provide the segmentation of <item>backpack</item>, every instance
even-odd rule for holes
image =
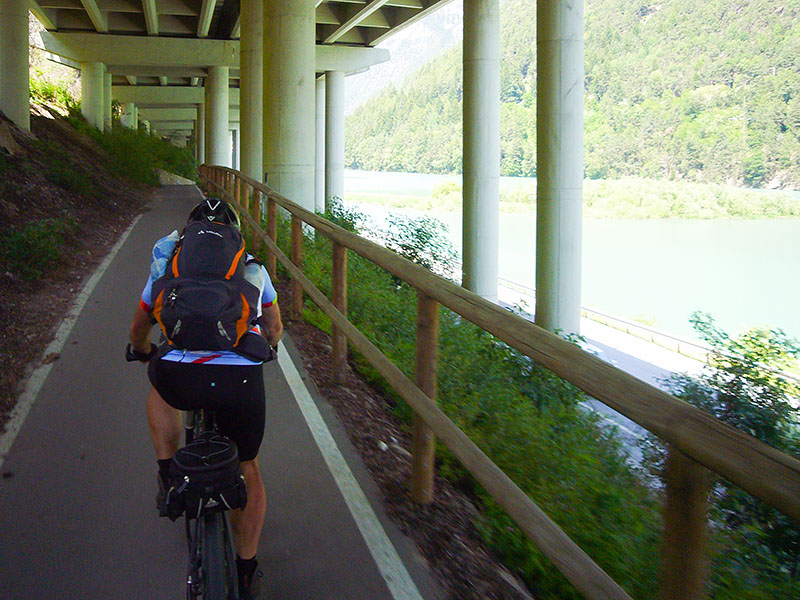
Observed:
[[[235,350],[241,339],[256,321],[260,290],[244,278],[246,258],[244,241],[238,228],[226,224],[203,221],[193,221],[188,224],[176,246],[165,273],[153,283],[152,292],[155,299],[152,314],[161,328],[170,346],[187,350]]]

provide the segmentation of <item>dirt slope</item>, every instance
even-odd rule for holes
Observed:
[[[0,427],[4,426],[15,400],[19,385],[28,372],[41,364],[42,354],[78,291],[133,219],[146,205],[151,190],[132,182],[120,181],[108,172],[106,155],[90,139],[74,130],[52,110],[45,107],[32,106],[31,133],[20,131],[0,112],[0,245],[7,246],[0,251]],[[7,242],[12,234],[45,219],[60,219],[59,223],[74,223],[65,228],[65,244],[59,256],[51,256],[54,265],[40,277],[31,277],[9,260]]]

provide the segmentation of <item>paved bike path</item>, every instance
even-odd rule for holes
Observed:
[[[0,595],[4,600],[53,599],[182,599],[186,554],[182,521],[175,523],[155,517],[155,463],[145,417],[145,400],[149,387],[143,367],[125,363],[122,355],[128,328],[148,269],[150,248],[157,238],[180,226],[199,195],[195,187],[164,187],[150,210],[142,216],[91,293],[3,462],[0,483]],[[278,362],[264,365],[267,390],[267,426],[259,460],[267,491],[267,516],[258,555],[264,574],[261,599],[372,600],[414,598],[414,589],[399,589],[394,570],[375,564],[387,560],[385,548],[366,545],[371,535],[352,516],[372,509],[349,505],[339,490],[348,487],[334,479],[321,452],[316,425],[309,427]],[[313,409],[319,411],[383,525],[391,551],[398,551],[420,597],[435,598],[440,595],[411,543],[387,523],[375,501],[375,491],[327,406],[311,394]],[[283,351],[292,350],[290,339]]]

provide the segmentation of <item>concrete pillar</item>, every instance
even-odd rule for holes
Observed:
[[[315,142],[316,155],[315,162],[315,208],[316,212],[324,212],[325,208],[325,137],[326,133],[325,120],[325,92],[326,82],[325,77],[320,77],[316,79],[315,90],[315,104],[316,108],[315,129],[316,133]]]
[[[205,114],[205,103],[199,103],[197,110],[197,144],[198,164],[203,164],[205,161],[205,128],[206,121]]]
[[[83,115],[91,125],[102,131],[104,126],[104,76],[105,66],[99,62],[90,62],[86,63],[81,63],[81,110]]]
[[[583,2],[538,0],[537,9],[537,168],[536,323],[550,331],[560,330],[566,333],[580,333],[583,155],[583,85],[584,79]]]
[[[241,0],[240,19],[241,24],[240,43],[240,142],[241,150],[240,157],[241,171],[246,175],[258,181],[263,181],[263,108],[262,104],[263,86],[263,0]]]
[[[134,104],[133,109],[133,128],[137,130],[138,130],[139,126],[139,118],[138,105]]]
[[[464,90],[463,115],[463,251],[462,284],[465,288],[478,294],[491,301],[497,301],[499,238],[500,117],[500,94],[499,59],[500,53],[499,0],[464,0],[463,68]]]
[[[121,117],[120,121],[122,126],[129,129],[136,129],[138,126],[136,119],[136,107],[134,103],[124,103],[122,107]]]
[[[327,71],[325,77],[326,84],[325,97],[325,202],[326,209],[332,198],[337,197],[342,199],[344,195],[344,156],[345,150],[344,127],[344,81],[345,77],[343,71]]]
[[[25,130],[30,130],[30,109],[29,102],[30,92],[29,69],[28,12],[28,2],[24,0],[3,0],[0,4],[0,110],[19,127]]]
[[[231,158],[231,164],[233,169],[239,170],[240,160],[239,154],[240,150],[239,141],[239,131],[235,128],[230,131],[232,153]]]
[[[112,125],[112,75],[109,73],[105,73],[104,78],[104,90],[103,94],[104,110],[104,131],[111,131]]]
[[[206,115],[206,145],[205,160],[207,164],[231,167],[231,151],[228,122],[229,118],[229,67],[209,67],[205,85]]]
[[[264,0],[264,47],[263,102],[264,138],[263,142],[264,170],[268,178],[268,185],[310,211],[315,209],[315,83],[315,0],[297,0],[293,2],[278,2]]]

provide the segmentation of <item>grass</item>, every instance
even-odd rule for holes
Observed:
[[[0,260],[6,269],[27,281],[34,281],[39,279],[45,274],[54,270],[62,264],[66,238],[78,228],[76,224],[71,218],[51,218],[31,222],[20,228],[11,228],[0,234]]]
[[[35,143],[40,152],[40,156],[44,166],[44,175],[49,182],[65,190],[86,196],[95,197],[99,194],[91,175],[84,167],[71,160],[66,151],[60,146],[53,142],[45,140],[39,140]]]
[[[68,120],[73,127],[92,138],[110,156],[109,170],[120,177],[129,179],[150,185],[159,185],[159,179],[156,169],[161,169],[194,180],[197,175],[197,166],[195,158],[188,148],[177,148],[167,141],[150,135],[143,130],[134,130],[122,127],[116,119],[111,130],[103,132],[90,125],[75,110]]]

